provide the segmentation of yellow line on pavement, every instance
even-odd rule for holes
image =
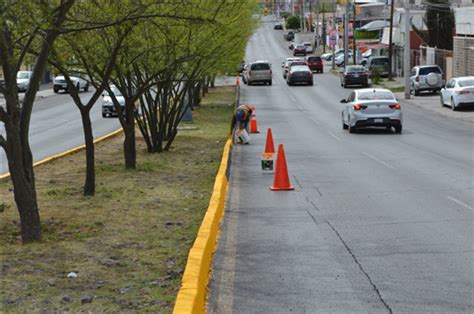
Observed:
[[[68,150],[67,150],[63,152],[44,159],[33,164],[33,168],[38,166],[52,161],[65,156],[73,154],[86,148],[84,144]],[[97,143],[107,139],[115,136],[123,131],[123,130],[124,129],[120,128],[116,130],[99,138],[95,140],[94,139],[94,143]],[[2,180],[10,177],[10,172],[0,175],[0,180]]]
[[[205,307],[208,282],[213,253],[216,247],[219,225],[224,213],[225,204],[228,184],[228,170],[230,165],[229,160],[230,154],[232,147],[232,140],[230,136],[225,145],[221,162],[216,178],[212,194],[207,211],[198,231],[196,239],[189,253],[185,270],[182,279],[181,286],[178,293],[173,311],[173,313],[205,313]]]

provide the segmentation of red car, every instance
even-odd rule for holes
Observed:
[[[293,55],[295,56],[299,55],[306,56],[306,48],[305,46],[301,44],[296,44],[293,50]]]
[[[307,57],[306,61],[308,66],[311,70],[311,71],[319,73],[323,73],[323,63],[321,57],[317,56],[309,56],[311,57]]]

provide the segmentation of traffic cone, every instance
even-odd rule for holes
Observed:
[[[268,128],[267,133],[265,149],[265,153],[275,153],[275,149],[273,139],[272,132],[271,128]]]
[[[256,115],[254,114],[252,114],[252,118],[250,122],[250,132],[253,133],[261,133],[258,130],[256,118]]]
[[[239,77],[237,77],[236,82],[236,86],[240,86],[240,81]]]
[[[291,184],[289,179],[286,161],[283,145],[284,144],[280,144],[278,149],[278,153],[276,162],[276,166],[273,185],[270,189],[274,191],[285,190],[294,190],[294,188]]]

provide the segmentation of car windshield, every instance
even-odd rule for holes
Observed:
[[[17,79],[28,79],[30,77],[30,73],[26,72],[18,72],[17,75]]]
[[[118,88],[114,86],[112,86],[111,89],[114,95],[117,96],[122,96],[122,95]],[[104,95],[105,94],[107,96],[111,95],[107,92],[109,91],[105,91]]]
[[[312,46],[311,43],[307,42],[306,42],[302,45],[307,46]]]
[[[441,71],[439,67],[421,67],[419,71],[419,75],[426,75],[430,73],[436,73],[441,74]]]
[[[384,58],[375,58],[377,59],[373,59],[371,62],[372,65],[388,65],[388,59]]]
[[[363,92],[359,93],[358,98],[358,100],[394,100],[395,98],[391,92],[385,91],[371,91],[369,92]]]
[[[270,70],[270,68],[269,64],[265,63],[254,63],[256,64],[252,64],[251,69],[252,70]]]
[[[464,80],[459,80],[458,83],[460,87],[469,87],[474,86],[474,79],[466,79]]]

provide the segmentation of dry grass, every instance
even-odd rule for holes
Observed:
[[[84,176],[84,151],[36,168],[38,196],[43,229],[43,241],[21,246],[19,235],[19,220],[9,182],[0,184],[0,196],[3,210],[0,214],[1,271],[0,312],[93,312],[171,312],[188,253],[208,204],[223,147],[227,138],[233,108],[230,104],[234,101],[234,88],[215,88],[203,101],[203,105],[193,112],[195,130],[180,131],[170,152],[159,154],[148,154],[144,143],[138,135],[138,169],[131,171],[124,171],[121,135],[96,146],[97,194],[93,197],[82,197],[81,192]],[[68,272],[77,272],[78,278],[67,279]],[[92,303],[87,303],[87,297],[93,297]]]

